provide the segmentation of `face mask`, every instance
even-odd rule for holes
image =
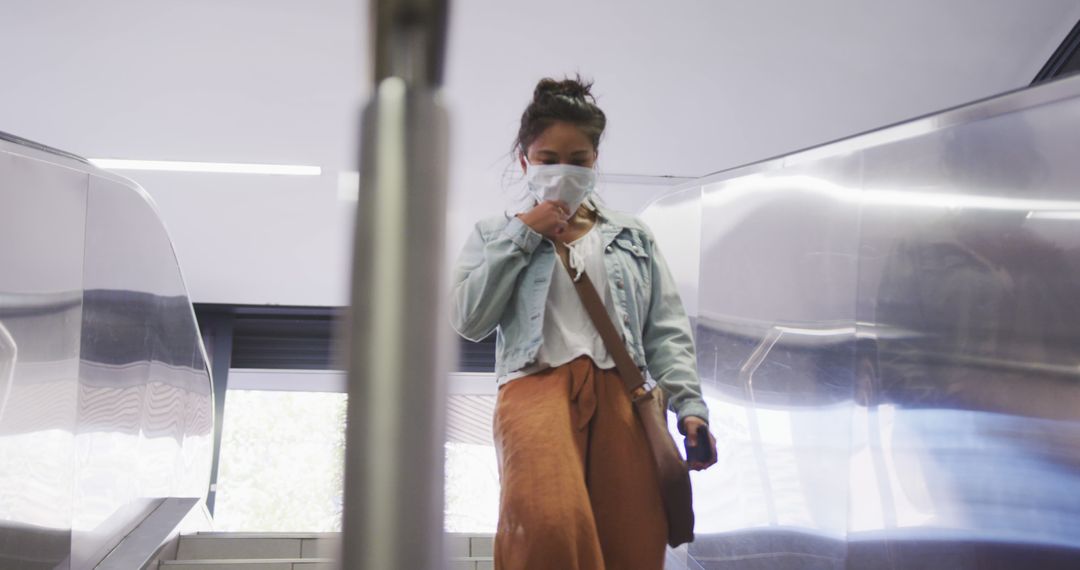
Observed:
[[[576,212],[578,208],[593,191],[596,183],[596,171],[590,168],[564,164],[544,165],[527,164],[526,177],[529,190],[538,201],[549,200],[561,200],[567,204],[571,213]]]

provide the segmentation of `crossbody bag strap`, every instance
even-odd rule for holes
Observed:
[[[633,398],[636,391],[644,386],[646,382],[639,369],[628,352],[621,337],[609,315],[597,290],[583,269],[580,273],[578,280],[574,281],[569,260],[569,249],[564,243],[555,241],[555,247],[563,265],[570,274],[571,279],[586,311],[598,332],[612,358],[629,394]]]

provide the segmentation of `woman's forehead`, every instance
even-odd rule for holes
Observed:
[[[556,122],[541,132],[534,141],[532,146],[539,148],[550,148],[555,146],[562,147],[579,147],[585,150],[592,150],[592,144],[590,138],[577,126],[571,123],[563,122]]]
[[[561,152],[565,152],[566,149],[560,149],[544,147],[534,147],[532,151],[536,154],[545,155],[545,154],[556,155],[560,154]],[[593,152],[591,148],[580,148],[570,151],[570,155],[587,155]]]

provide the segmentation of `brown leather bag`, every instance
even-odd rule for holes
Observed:
[[[616,368],[633,403],[651,449],[660,484],[660,491],[668,522],[668,545],[675,547],[694,540],[694,519],[691,484],[688,467],[678,451],[676,444],[668,430],[666,400],[658,385],[647,391],[645,379],[629,354],[596,289],[583,270],[574,285],[586,310],[616,364]],[[562,242],[556,242],[556,249],[565,268],[573,276],[569,261],[569,250]]]

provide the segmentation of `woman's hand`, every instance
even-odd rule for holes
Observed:
[[[525,224],[538,233],[549,239],[556,240],[567,228],[571,214],[567,205],[563,201],[545,200],[527,212],[517,215]]]
[[[689,463],[690,470],[698,471],[703,470],[713,465],[717,462],[717,452],[715,439],[711,433],[707,431],[709,438],[709,442],[700,442],[696,440],[699,426],[707,426],[705,421],[695,416],[688,416],[683,421],[683,425],[684,431],[687,435],[688,443],[691,447],[695,447],[700,444],[710,445],[711,450],[710,461],[706,462],[693,461]]]

